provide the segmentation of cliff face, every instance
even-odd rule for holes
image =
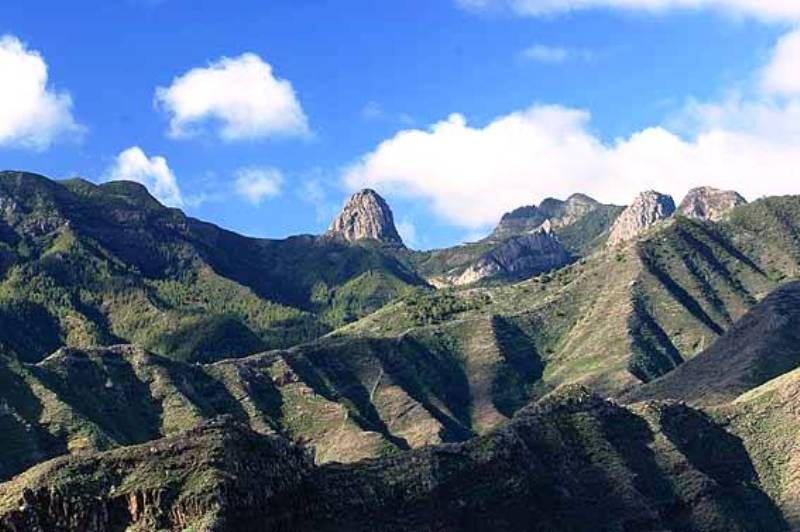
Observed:
[[[516,235],[534,230],[547,220],[548,215],[535,206],[531,205],[518,208],[503,215],[500,221],[492,234],[493,238],[501,238]]]
[[[536,275],[568,264],[573,258],[560,242],[553,232],[549,221],[545,221],[540,228],[530,233],[511,237],[503,241],[482,256],[472,265],[450,282],[455,285],[466,285],[485,279],[523,280]]]
[[[725,191],[709,187],[699,187],[691,189],[678,208],[677,212],[685,216],[702,220],[719,221],[731,210],[736,207],[748,203],[741,195],[734,191]]]
[[[608,244],[614,245],[631,240],[660,221],[668,218],[675,212],[675,205],[672,197],[653,191],[647,191],[638,195],[634,202],[620,214],[611,229]]]
[[[586,215],[602,206],[599,202],[584,194],[573,194],[566,200],[562,201],[557,199],[547,198],[540,204],[539,208],[547,217],[551,222],[553,229],[557,229],[568,226],[573,224]]]
[[[333,239],[339,239],[349,242],[356,242],[366,240],[371,240],[389,244],[404,245],[395,226],[392,212],[385,200],[373,190],[365,189],[352,195],[341,212],[333,221],[329,229],[324,236]]]
[[[574,194],[565,200],[561,200],[553,198],[545,198],[538,207],[533,205],[521,207],[503,215],[492,235],[495,239],[532,231],[540,227],[545,221],[549,221],[552,228],[556,230],[573,224],[591,212],[604,206],[595,200],[584,194]]]

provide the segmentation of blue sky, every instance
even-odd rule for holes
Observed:
[[[588,10],[571,0],[246,1],[178,0],[5,0],[0,5],[0,36],[9,58],[38,58],[48,67],[43,93],[28,106],[15,105],[14,83],[28,96],[38,80],[24,86],[23,62],[0,61],[0,83],[12,85],[0,104],[0,118],[12,125],[0,130],[0,167],[38,172],[56,178],[79,175],[98,182],[115,177],[137,178],[189,214],[250,235],[272,237],[323,231],[352,188],[371,185],[388,198],[411,246],[425,248],[449,245],[481,234],[506,209],[584,190],[607,202],[626,203],[638,189],[655,188],[680,196],[689,186],[709,184],[741,189],[747,196],[800,192],[791,164],[800,162],[800,99],[800,48],[792,39],[800,11],[783,0],[645,0],[628,2],[593,0]]]

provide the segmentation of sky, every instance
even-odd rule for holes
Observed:
[[[794,0],[270,0],[4,0],[0,4],[0,168],[31,171],[57,179],[80,176],[98,183],[115,179],[139,180],[163,203],[240,233],[271,238],[324,231],[352,190],[372,187],[388,199],[407,245],[422,249],[448,246],[485,235],[505,211],[581,191],[607,203],[628,204],[639,191],[654,189],[681,198],[691,187],[705,185],[738,190],[751,200],[766,195],[800,193],[800,2]]]

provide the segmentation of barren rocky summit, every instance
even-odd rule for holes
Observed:
[[[404,244],[395,226],[392,211],[383,198],[371,189],[364,189],[352,195],[341,212],[334,220],[325,236],[330,238],[339,239],[349,242],[356,242],[364,240],[373,240],[385,243]]]
[[[718,221],[732,209],[748,202],[740,194],[734,191],[725,191],[710,187],[700,187],[691,189],[680,205],[677,212],[688,217],[704,220]]]
[[[615,245],[632,239],[658,222],[668,218],[674,213],[675,209],[674,201],[671,196],[652,191],[645,191],[638,195],[634,201],[617,219],[611,229],[608,241],[609,245]]]

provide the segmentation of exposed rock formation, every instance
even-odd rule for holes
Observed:
[[[543,201],[538,209],[545,214],[550,221],[554,229],[558,229],[573,224],[581,218],[601,206],[601,204],[592,198],[584,194],[577,193],[572,195],[564,201],[552,198],[548,198]]]
[[[474,263],[458,274],[447,276],[439,281],[439,285],[449,285],[462,286],[488,279],[499,279],[517,281],[569,264],[574,259],[553,232],[549,220],[545,220],[540,227],[529,233],[510,237],[500,243],[484,254]]]
[[[334,220],[324,236],[328,238],[339,239],[349,242],[356,242],[366,240],[372,240],[384,243],[404,245],[395,226],[392,211],[383,198],[371,189],[364,189],[352,195],[341,212]]]
[[[532,205],[518,208],[510,212],[503,215],[492,235],[493,238],[501,238],[525,233],[534,230],[540,226],[549,217],[536,206]]]
[[[675,212],[675,204],[671,196],[652,191],[647,191],[638,195],[634,201],[617,219],[611,229],[608,244],[615,245],[632,239],[660,221],[670,217]]]
[[[534,205],[521,207],[503,215],[498,225],[493,232],[492,237],[498,238],[530,232],[541,226],[548,219],[553,229],[558,229],[572,224],[587,214],[601,206],[599,202],[583,194],[573,194],[566,201],[553,198],[546,198],[538,207]]]
[[[689,217],[703,220],[718,221],[728,212],[732,209],[747,202],[744,197],[734,191],[725,191],[709,187],[699,187],[690,190],[678,208],[678,213]]]

